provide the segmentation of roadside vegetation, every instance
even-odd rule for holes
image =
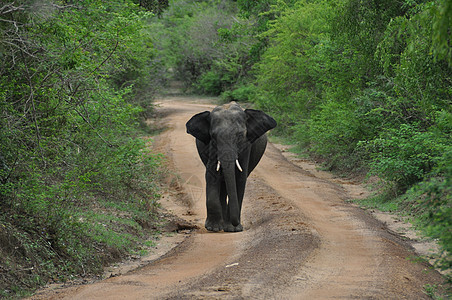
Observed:
[[[223,101],[251,102],[276,118],[279,126],[273,132],[332,171],[346,175],[361,176],[371,180],[376,195],[365,201],[366,205],[404,214],[428,236],[439,241],[443,251],[438,267],[448,270],[452,268],[452,204],[451,197],[452,181],[452,47],[451,43],[452,3],[446,0],[407,0],[401,1],[379,0],[333,0],[197,1],[170,1],[170,6],[153,25],[160,54],[174,78],[184,82],[186,91],[220,96]]]
[[[0,265],[0,298],[18,296],[49,282],[70,280],[79,276],[91,276],[101,273],[103,266],[140,250],[146,240],[156,232],[150,229],[158,224],[155,213],[158,197],[158,184],[160,156],[150,152],[146,146],[149,141],[141,123],[152,110],[151,102],[161,82],[160,68],[149,32],[149,22],[153,14],[133,1],[50,1],[2,1],[0,5]]]

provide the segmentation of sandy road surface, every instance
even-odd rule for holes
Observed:
[[[371,217],[365,212],[346,202],[351,196],[343,187],[287,160],[275,146],[270,144],[261,162],[248,180],[242,218],[245,232],[235,233],[210,233],[203,229],[196,230],[185,238],[183,242],[162,257],[145,266],[123,275],[89,285],[60,290],[44,297],[52,299],[425,299],[429,299],[422,291],[425,284],[438,284],[442,282],[441,276],[426,265],[409,259],[415,254],[403,240],[387,231],[384,225]],[[167,153],[170,163],[179,175],[184,188],[185,203],[166,196],[162,201],[163,206],[182,218],[203,228],[205,218],[204,181],[204,168],[198,157],[193,138],[185,132],[185,123],[193,114],[213,108],[208,105],[175,98],[169,98],[161,101],[159,110],[169,127],[156,141],[158,148]]]

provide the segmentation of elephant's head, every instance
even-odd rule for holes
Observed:
[[[227,193],[229,198],[230,214],[231,223],[236,227],[239,222],[239,212],[236,185],[236,173],[241,175],[245,174],[245,181],[248,174],[249,152],[253,143],[266,132],[276,126],[276,121],[262,111],[250,109],[243,110],[236,102],[217,107],[210,112],[206,111],[193,116],[187,123],[187,132],[206,145],[206,151],[208,151],[208,161],[206,165],[208,172],[220,172],[220,168],[226,184]]]

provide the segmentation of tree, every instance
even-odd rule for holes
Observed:
[[[158,65],[154,63],[154,49],[148,30],[149,14],[130,1],[58,1],[32,2],[24,0],[4,3],[0,7],[0,158],[0,239],[7,242],[0,244],[1,267],[7,274],[0,283],[0,298],[16,284],[20,290],[45,283],[47,278],[63,277],[79,273],[100,271],[103,262],[112,259],[103,249],[110,247],[118,253],[124,253],[137,242],[132,236],[123,234],[112,226],[107,232],[99,224],[102,214],[92,214],[93,208],[107,205],[121,208],[133,228],[139,228],[139,224],[152,218],[152,207],[156,197],[155,176],[158,158],[146,151],[144,140],[137,135],[138,119],[144,107],[150,106],[150,100],[136,102],[137,95],[152,94],[152,87],[144,83],[158,71]],[[22,269],[32,270],[25,275],[16,271]]]

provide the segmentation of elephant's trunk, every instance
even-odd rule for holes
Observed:
[[[222,163],[221,165],[223,169],[224,178],[225,180],[227,193],[229,201],[228,200],[229,214],[229,219],[233,226],[238,226],[240,223],[240,212],[238,200],[235,171],[236,167],[235,162],[229,162],[227,163]]]

